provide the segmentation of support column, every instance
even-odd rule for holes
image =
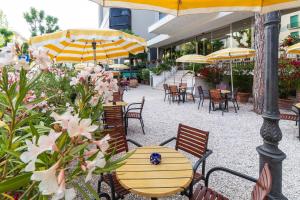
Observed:
[[[260,158],[260,170],[262,169],[265,163],[269,164],[272,176],[272,189],[270,194],[270,198],[276,200],[282,200],[287,199],[282,193],[282,162],[286,157],[285,153],[281,151],[278,147],[279,142],[282,138],[282,133],[280,129],[279,124],[280,115],[278,107],[278,61],[279,41],[280,23],[281,17],[279,12],[272,12],[265,15],[265,30],[264,28],[265,35],[265,81],[264,103],[265,101],[263,116],[263,124],[261,128],[260,133],[263,139],[263,145],[256,147]]]

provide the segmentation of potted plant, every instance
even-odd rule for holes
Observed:
[[[150,75],[150,70],[146,68],[142,69],[141,73],[141,77],[144,83],[144,84],[149,85]]]
[[[238,88],[237,99],[239,102],[243,103],[247,103],[251,95],[253,82],[253,77],[252,72],[254,67],[254,63],[252,62],[248,63],[239,63],[233,64],[233,73],[234,87],[237,88]]]
[[[279,61],[279,86],[278,84],[279,90],[279,101],[278,99],[279,108],[284,109],[291,109],[292,105],[293,105],[294,101],[293,99],[289,98],[291,91],[296,88],[295,87],[296,80],[295,79],[297,74],[295,66],[293,62],[289,59],[285,58],[281,58]]]

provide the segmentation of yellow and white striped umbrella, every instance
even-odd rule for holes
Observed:
[[[254,49],[244,48],[226,48],[212,53],[206,56],[207,59],[210,60],[218,61],[219,60],[228,60],[241,59],[255,57],[255,53],[256,53]]]
[[[33,48],[41,47],[45,48],[48,52],[49,56],[55,61],[59,63],[66,62],[76,63],[94,61],[100,61],[118,58],[127,57],[131,54],[136,54],[144,52],[146,49],[146,41],[142,38],[132,35],[126,33],[121,31],[109,29],[89,30],[70,29],[70,30],[61,31],[49,34],[34,37],[30,39],[29,43]]]
[[[281,10],[290,8],[299,7],[300,3],[300,0],[222,0],[224,1],[216,0],[91,0],[104,6],[113,7],[118,7],[134,9],[140,9],[160,11],[161,12],[179,16],[180,15],[192,14],[201,13],[220,12],[225,11],[249,11],[262,13],[266,13],[277,10]]]
[[[184,55],[179,58],[176,59],[176,62],[187,63],[212,63],[212,61],[208,60],[206,57],[206,56],[194,54],[190,54],[188,55]]]
[[[296,54],[300,55],[300,43],[298,43],[296,44],[291,46],[287,48],[287,53],[292,54]]]

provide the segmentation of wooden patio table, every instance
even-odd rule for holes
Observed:
[[[298,122],[299,132],[299,136],[298,137],[300,141],[300,103],[296,103],[298,104],[295,104],[295,106],[298,110]]]
[[[128,105],[128,103],[127,102],[119,101],[115,103],[117,104],[114,105],[113,102],[106,103],[103,105],[104,107],[119,106],[123,106],[124,107]]]
[[[181,153],[171,148],[159,146],[146,146],[137,148],[133,154],[124,162],[126,163],[116,170],[116,175],[121,185],[132,193],[136,194],[153,199],[156,199],[160,197],[166,197],[177,193],[182,191],[188,187],[192,181],[193,175],[192,165],[190,161]],[[150,163],[150,156],[152,152],[160,153],[162,158],[160,165],[154,165]]]

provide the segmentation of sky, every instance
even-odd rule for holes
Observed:
[[[97,4],[88,0],[0,0],[0,9],[3,11],[7,18],[9,26],[12,30],[16,31],[26,38],[29,38],[30,36],[29,26],[23,17],[23,13],[29,10],[30,7],[34,7],[39,10],[44,10],[47,15],[51,15],[59,19],[58,24],[62,30],[73,28],[89,28],[93,29],[98,28],[98,8]]]

